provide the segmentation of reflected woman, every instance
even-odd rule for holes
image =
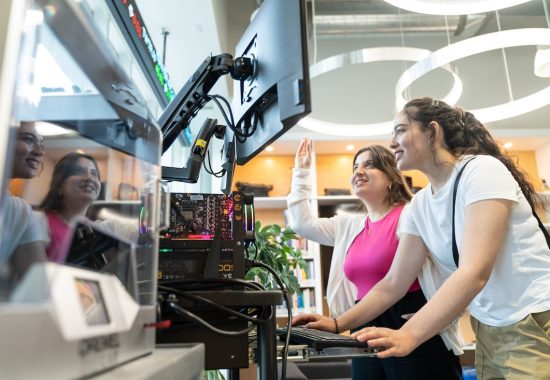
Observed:
[[[14,196],[8,192],[2,202],[0,249],[0,265],[9,262],[17,276],[22,276],[33,263],[45,260],[43,244],[48,240],[47,235],[43,233],[35,214],[30,205],[21,198]],[[34,122],[21,122],[15,144],[15,153],[13,158],[12,179],[32,179],[38,175],[43,165],[44,149],[43,137],[38,134]]]
[[[98,198],[101,186],[100,181],[98,164],[92,156],[82,153],[72,152],[61,158],[54,168],[49,191],[40,206],[46,217],[50,239],[50,244],[45,248],[48,260],[61,263],[65,262],[72,236],[72,225],[76,218],[85,216],[89,206]]]

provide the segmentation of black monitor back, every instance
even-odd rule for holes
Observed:
[[[236,153],[238,165],[243,165],[298,122],[303,117],[311,112],[311,105],[307,48],[306,8],[305,0],[265,0],[236,47],[235,57],[248,57],[254,61],[254,72],[251,78],[235,83],[232,108],[236,123],[243,133],[255,132],[244,141],[237,139]],[[226,139],[232,139],[232,133],[226,133]]]

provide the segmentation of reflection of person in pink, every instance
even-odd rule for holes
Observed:
[[[46,253],[50,261],[64,263],[71,240],[72,232],[71,224],[76,217],[85,215],[90,204],[98,198],[100,189],[99,168],[94,158],[85,154],[73,152],[62,157],[55,167],[52,177],[50,189],[39,208],[44,211],[47,219],[51,242],[46,249]]]

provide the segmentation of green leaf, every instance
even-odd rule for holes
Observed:
[[[290,294],[300,291],[299,283],[294,273],[294,268],[298,266],[304,269],[305,263],[302,257],[302,252],[298,249],[293,248],[291,245],[293,240],[299,239],[295,232],[288,226],[284,228],[276,224],[270,224],[262,226],[260,222],[256,220],[255,227],[255,231],[256,245],[258,249],[257,259],[274,269],[278,273]],[[246,279],[256,279],[267,288],[278,288],[271,274],[269,274],[263,269],[253,268],[245,276]],[[251,259],[256,254],[254,248],[250,247],[247,253]]]
[[[225,378],[221,372],[220,370],[209,370],[204,372],[204,379],[207,380],[225,380]]]

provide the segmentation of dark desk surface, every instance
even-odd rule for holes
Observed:
[[[238,305],[249,306],[280,305],[283,301],[282,291],[277,290],[255,290],[251,291],[229,290],[203,291],[199,291],[189,290],[188,292],[208,299],[222,305],[231,306],[240,306]]]

